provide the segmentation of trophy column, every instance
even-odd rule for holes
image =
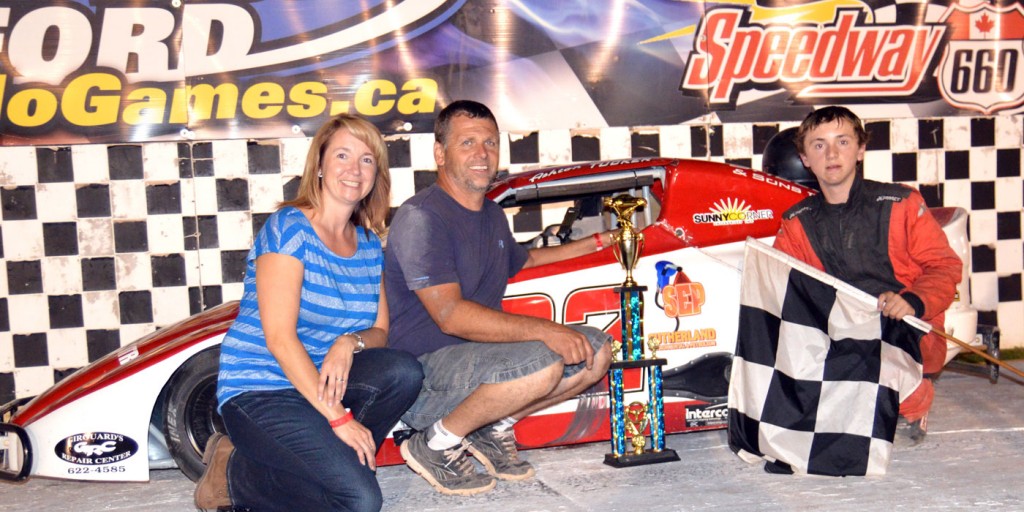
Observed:
[[[650,358],[644,356],[643,311],[643,293],[648,287],[638,285],[631,275],[643,247],[643,234],[635,231],[631,220],[633,211],[647,203],[644,199],[623,194],[612,198],[605,198],[605,207],[614,211],[621,229],[615,235],[613,249],[618,260],[626,271],[626,279],[621,287],[614,288],[620,295],[620,315],[622,327],[622,342],[613,346],[613,360],[608,371],[611,439],[612,453],[606,454],[604,462],[616,468],[680,460],[676,452],[665,448],[663,398],[661,365],[668,364],[666,360],[656,356],[657,345],[652,342]],[[636,401],[629,404],[624,404],[623,370],[638,367],[643,373],[648,395],[647,403]],[[648,429],[651,442],[648,448],[647,433]],[[627,449],[626,438],[631,442]]]

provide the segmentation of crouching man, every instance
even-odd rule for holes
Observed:
[[[522,480],[534,476],[534,468],[517,454],[513,425],[527,415],[570,398],[589,388],[606,374],[610,361],[610,336],[591,327],[566,326],[546,320],[502,312],[501,305],[508,279],[520,270],[586,254],[611,243],[611,233],[601,233],[600,245],[595,236],[556,247],[527,250],[515,242],[502,209],[484,196],[496,174],[499,155],[499,133],[496,120],[487,106],[471,101],[456,101],[444,109],[436,120],[434,154],[438,169],[438,182],[403,203],[391,223],[385,262],[385,285],[389,302],[391,333],[390,346],[414,353],[424,366],[425,379],[417,401],[401,419],[418,431],[400,446],[406,463],[443,494],[470,495],[493,489],[497,479]],[[477,472],[467,457],[467,450],[483,464],[488,474]]]

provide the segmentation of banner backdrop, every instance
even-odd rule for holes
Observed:
[[[274,1],[0,0],[0,144],[14,145],[309,136],[330,115],[346,111],[368,117],[386,133],[430,132],[435,113],[452,99],[473,98],[493,107],[505,131],[678,124],[715,115],[721,123],[800,120],[812,105],[841,103],[852,106],[864,117],[987,115],[1021,112],[1024,101],[1024,9],[1020,3],[901,3],[891,0],[755,1],[605,0],[364,0]]]

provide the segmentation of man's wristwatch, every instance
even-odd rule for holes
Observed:
[[[358,332],[353,332],[349,334],[356,339],[356,347],[353,353],[357,353],[365,349],[366,347],[365,343],[362,336]]]

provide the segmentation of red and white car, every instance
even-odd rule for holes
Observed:
[[[656,353],[668,361],[664,369],[665,432],[677,433],[726,427],[728,378],[736,338],[741,261],[746,237],[772,241],[783,211],[813,191],[760,171],[705,161],[658,158],[643,158],[547,168],[503,177],[488,195],[506,209],[514,225],[535,218],[552,219],[539,235],[522,243],[537,245],[561,243],[615,227],[613,215],[602,208],[603,198],[626,193],[647,199],[647,206],[634,214],[633,225],[644,233],[645,244],[633,277],[646,288],[643,324],[646,339],[656,338],[661,344]],[[237,313],[237,302],[223,304],[151,334],[84,367],[35,398],[15,400],[0,409],[0,479],[19,480],[34,476],[81,480],[147,481],[150,469],[177,467],[194,480],[203,472],[201,454],[210,435],[224,428],[216,411],[215,389],[220,341]],[[507,311],[547,318],[567,324],[590,324],[621,338],[619,296],[614,290],[626,277],[610,248],[575,259],[522,271],[510,281],[504,306]],[[606,440],[610,437],[606,387],[602,382],[590,392],[525,418],[515,426],[521,446],[529,448]],[[970,309],[966,284],[961,284],[960,297],[948,316],[962,339],[975,339],[976,313]],[[963,210],[944,213],[955,232],[949,236],[965,258],[969,256]],[[625,371],[626,402],[647,400],[638,370]],[[394,438],[403,438],[401,423],[378,455],[378,465],[402,463]]]

